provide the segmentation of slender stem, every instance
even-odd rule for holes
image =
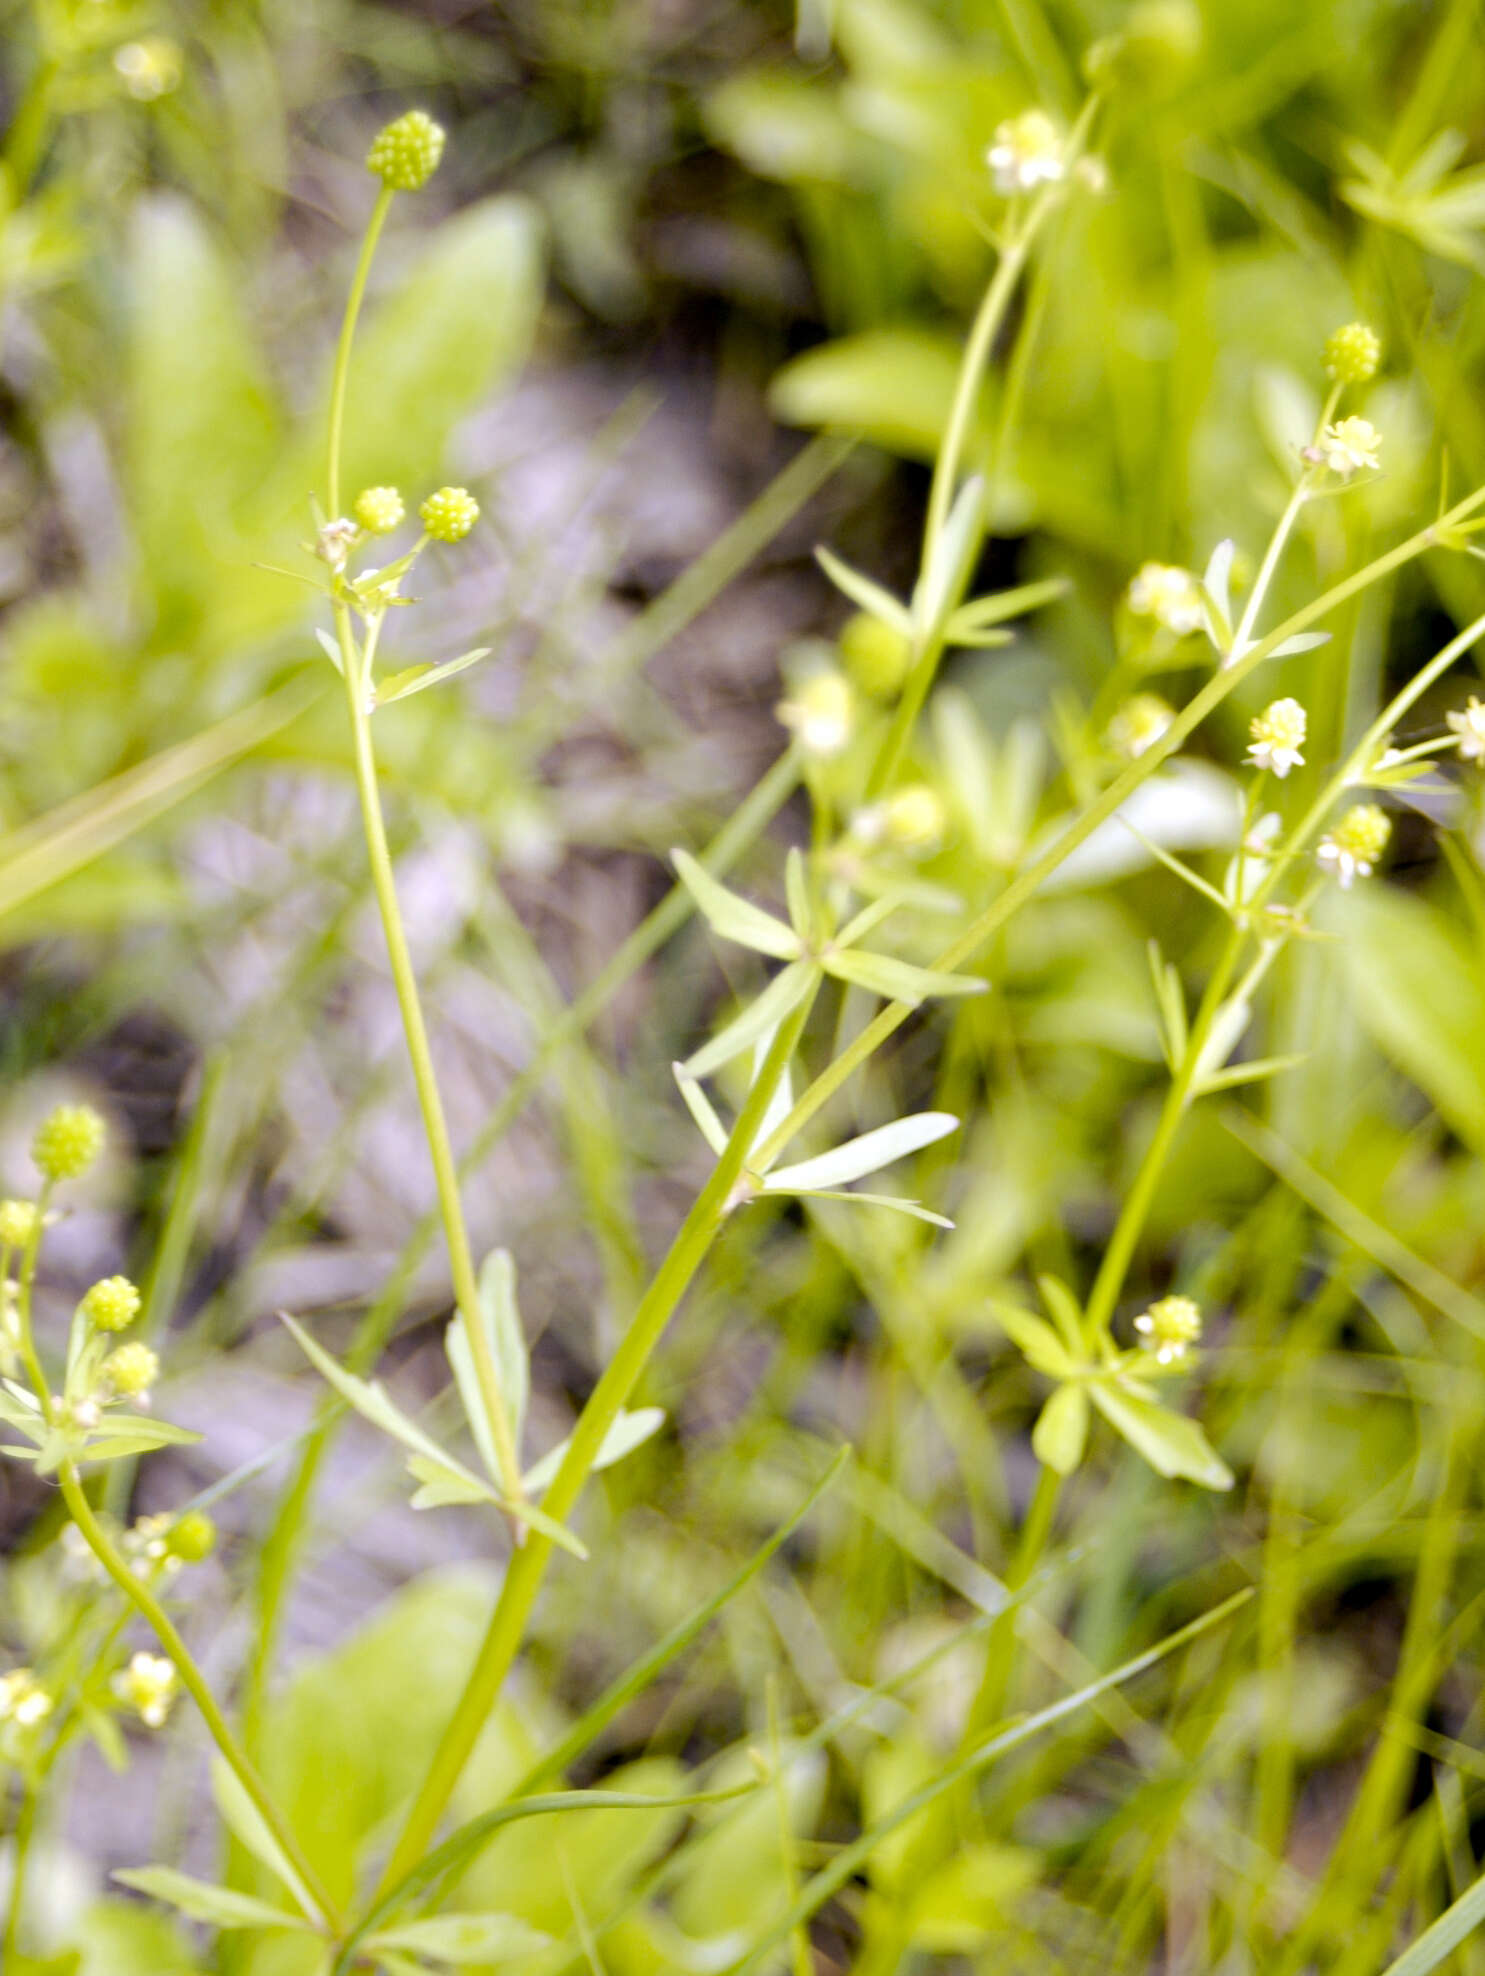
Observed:
[[[554,1059],[586,1031],[637,971],[685,921],[693,909],[690,893],[679,882],[625,940],[591,982],[545,1034],[530,1061],[505,1091],[457,1167],[461,1181],[466,1183],[536,1095]],[[260,1552],[253,1649],[244,1712],[244,1738],[251,1752],[256,1748],[281,1617],[318,1471],[337,1423],[348,1410],[328,1401],[320,1422],[305,1445]],[[701,854],[701,863],[721,878],[757,840],[799,783],[800,755],[796,746],[782,754]],[[440,1225],[437,1206],[418,1221],[386,1283],[361,1320],[347,1354],[348,1369],[363,1376],[372,1369],[401,1311],[416,1267]]]
[[[987,1639],[985,1666],[981,1682],[968,1714],[961,1742],[961,1750],[971,1747],[998,1721],[1003,1712],[1014,1658],[1019,1601],[1015,1597],[1027,1584],[1041,1560],[1052,1531],[1063,1479],[1054,1469],[1041,1466],[1016,1550],[1004,1581],[1009,1598],[1006,1607],[997,1617]]]
[[[514,1435],[488,1330],[482,1318],[477,1280],[461,1201],[458,1172],[436,1077],[415,974],[403,924],[380,800],[367,701],[368,682],[350,630],[348,610],[337,607],[348,713],[353,736],[355,773],[370,868],[435,1179],[456,1301],[461,1312],[495,1448],[503,1493],[513,1506],[522,1500],[521,1473]]]
[[[1232,652],[1239,656],[1243,653],[1264,601],[1277,565],[1297,517],[1313,490],[1311,472],[1306,468],[1297,482],[1271,537],[1251,592],[1233,639]],[[1343,387],[1335,383],[1330,391],[1317,421],[1313,439],[1316,444],[1336,410]]]
[[[11,1969],[18,1959],[21,1927],[24,1911],[27,1872],[39,1807],[39,1791],[35,1781],[27,1777],[24,1783],[20,1807],[14,1830],[10,1867],[10,1882],[3,1940],[0,1944],[0,1969]]]
[[[714,1171],[689,1212],[615,1354],[586,1403],[543,1507],[554,1517],[564,1519],[575,1504],[613,1420],[631,1393],[726,1217],[733,1189],[751,1155],[758,1128],[802,1034],[814,997],[812,992],[780,1027]],[[379,1894],[396,1884],[427,1851],[448,1801],[516,1656],[553,1547],[550,1539],[535,1530],[509,1565],[497,1604],[473,1670],[451,1718],[417,1798],[381,1878]]]
[[[70,1514],[104,1571],[144,1618],[174,1664],[182,1682],[196,1704],[216,1746],[249,1797],[329,1928],[338,1934],[341,1928],[339,1913],[294,1834],[278,1810],[259,1775],[232,1732],[185,1641],[147,1585],[131,1572],[92,1510],[73,1463],[63,1463],[58,1478]]]
[[[349,375],[351,349],[357,322],[378,240],[395,193],[393,188],[384,184],[379,192],[364,235],[348,298],[337,347],[332,384],[328,442],[327,485],[329,519],[335,519],[340,513],[340,471],[345,405]]]

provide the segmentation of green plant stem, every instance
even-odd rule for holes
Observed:
[[[543,1506],[556,1519],[565,1519],[576,1502],[609,1427],[633,1391],[663,1333],[728,1214],[733,1191],[750,1156],[759,1125],[798,1044],[814,998],[813,990],[781,1025],[711,1177],[692,1206],[615,1353],[590,1396],[572,1434],[566,1455]],[[526,1545],[512,1558],[478,1657],[379,1883],[382,1894],[415,1866],[433,1840],[438,1823],[516,1656],[553,1547],[550,1539],[533,1530]]]
[[[948,422],[936,460],[927,508],[920,562],[920,586],[939,555],[974,417],[995,342],[1036,237],[1066,190],[1060,182],[1044,187],[1031,202],[1020,225],[1009,236],[977,312],[960,365]],[[961,597],[953,595],[933,614],[933,622],[916,623],[912,657],[898,702],[867,782],[867,800],[878,798],[894,780],[943,657],[948,619]],[[1069,169],[1080,155],[1099,103],[1096,95],[1087,101],[1065,149]],[[996,442],[997,458],[1005,440],[1004,420]],[[986,499],[982,493],[977,527],[982,526]],[[960,596],[971,570],[966,567],[960,584]]]
[[[1301,475],[1272,534],[1251,592],[1234,635],[1231,651],[1240,655],[1245,647],[1266,597],[1281,555],[1300,512],[1313,491],[1311,474],[1307,468]],[[1332,386],[1320,413],[1313,437],[1316,444],[1337,408],[1343,387],[1337,384]]]
[[[961,1743],[961,1753],[987,1733],[1003,1714],[1014,1658],[1019,1601],[1014,1596],[1023,1590],[1040,1564],[1052,1531],[1063,1479],[1055,1470],[1042,1465],[1024,1521],[1018,1544],[1004,1581],[1009,1598],[1004,1610],[997,1616],[987,1639],[985,1665],[980,1685],[969,1710]]]
[[[185,1641],[147,1585],[133,1574],[94,1514],[73,1463],[63,1463],[58,1478],[70,1514],[103,1569],[149,1625],[176,1668],[183,1685],[193,1699],[219,1752],[232,1770],[327,1924],[338,1935],[342,1924],[337,1910],[289,1825],[280,1814],[257,1771],[235,1737]]]
[[[353,737],[355,773],[369,863],[435,1179],[457,1306],[461,1312],[495,1447],[502,1489],[509,1503],[518,1509],[522,1496],[520,1466],[510,1419],[488,1330],[482,1316],[477,1279],[462,1208],[458,1173],[442,1104],[415,975],[401,914],[380,800],[367,701],[368,679],[351,635],[348,610],[342,605],[335,611],[343,659],[347,706]]]
[[[8,1970],[14,1967],[19,1953],[20,1933],[24,1912],[27,1872],[38,1813],[39,1795],[36,1783],[28,1778],[24,1783],[13,1836],[10,1866],[10,1881],[3,1941],[0,1945],[0,1969]]]
[[[329,423],[327,477],[328,520],[340,515],[340,474],[345,404],[349,378],[351,348],[378,240],[396,191],[384,183],[378,194],[364,234],[339,335],[333,372]]]
[[[555,1058],[587,1030],[637,972],[684,923],[694,909],[690,893],[679,882],[626,938],[543,1038],[530,1061],[508,1087],[457,1168],[461,1183],[468,1180],[534,1099]],[[325,1402],[320,1421],[307,1441],[261,1549],[253,1649],[244,1714],[244,1737],[251,1752],[259,1748],[268,1682],[284,1608],[317,1477],[336,1425],[350,1410],[334,1399]],[[793,746],[774,763],[703,852],[700,861],[714,876],[723,877],[764,832],[799,783],[801,756]],[[359,1324],[345,1359],[349,1370],[362,1377],[370,1373],[400,1315],[417,1265],[441,1225],[437,1206],[424,1215],[403,1248],[395,1269]]]

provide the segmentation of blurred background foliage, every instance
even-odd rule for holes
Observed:
[[[463,1144],[494,1139],[470,1195],[477,1234],[517,1253],[544,1437],[563,1431],[705,1166],[667,1070],[724,1011],[711,944],[688,928],[546,1051],[540,1042],[667,889],[665,847],[706,841],[776,751],[779,682],[836,648],[845,611],[809,560],[819,538],[901,590],[968,317],[994,263],[984,151],[999,120],[1034,103],[1070,120],[1089,59],[1109,101],[1095,144],[1108,184],[1058,217],[994,364],[972,442],[995,504],[980,587],[1065,575],[1070,588],[1003,652],[959,654],[920,734],[912,771],[943,794],[950,827],[915,867],[951,910],[985,900],[1035,837],[1107,776],[1106,721],[1145,676],[1177,701],[1202,677],[1189,656],[1141,646],[1118,599],[1144,559],[1200,565],[1222,535],[1256,560],[1319,400],[1321,339],[1354,315],[1376,323],[1389,356],[1365,409],[1387,436],[1383,477],[1306,515],[1274,597],[1290,609],[1485,476],[1485,28],[1474,0],[924,0],[512,0],[376,7],[365,0],[5,0],[0,258],[0,875],[7,1185],[21,1185],[25,1126],[60,1083],[106,1104],[125,1149],[58,1237],[58,1296],[129,1262],[171,1342],[169,1411],[207,1431],[203,1450],[148,1466],[136,1508],[260,1463],[221,1504],[232,1539],[185,1618],[224,1678],[253,1657],[276,1594],[258,1560],[313,1392],[270,1312],[312,1312],[333,1344],[393,1272],[430,1199],[321,661],[305,574],[330,351],[369,186],[360,164],[371,131],[413,101],[449,125],[448,163],[423,203],[399,207],[356,363],[349,482],[468,480],[488,519],[394,636],[406,663],[490,643],[489,666],[379,722],[409,905]],[[1134,1693],[1067,1722],[880,1848],[817,1930],[816,1957],[872,1971],[965,1956],[985,1970],[1370,1971],[1473,1877],[1482,1848],[1479,1457],[1485,1428],[1485,907],[1478,800],[1464,781],[1430,815],[1402,809],[1390,882],[1348,899],[1274,971],[1252,1048],[1304,1060],[1257,1095],[1197,1111],[1161,1194],[1134,1287],[1141,1300],[1178,1283],[1214,1312],[1200,1405],[1240,1487],[1224,1500],[1168,1484],[1104,1441],[1076,1482],[1033,1606],[1014,1706],[1036,1707],[1243,1584],[1260,1588],[1244,1618]],[[648,1382],[673,1428],[596,1493],[584,1520],[594,1562],[556,1573],[528,1656],[463,1792],[469,1814],[791,1512],[842,1435],[859,1462],[699,1649],[623,1713],[574,1775],[670,1793],[700,1757],[814,1737],[782,1807],[521,1826],[472,1867],[468,1905],[501,1905],[621,1970],[728,1968],[828,1851],[946,1761],[1034,1474],[1026,1433],[1044,1394],[995,1327],[989,1300],[1041,1268],[1086,1285],[1163,1093],[1146,941],[1199,981],[1214,931],[1207,911],[1116,830],[1017,920],[989,960],[995,994],[913,1025],[852,1096],[860,1123],[930,1100],[966,1120],[960,1137],[919,1157],[912,1190],[958,1220],[946,1237],[823,1204],[737,1216]],[[338,1890],[382,1840],[473,1649],[489,1529],[405,1514],[395,1464],[352,1430],[337,1440],[280,1631],[291,1672],[264,1701],[263,1756]],[[157,1854],[210,1865],[196,1729],[187,1717],[121,1781],[88,1752],[47,1841],[59,1966],[101,1976],[202,1966],[175,1929],[100,1893],[100,1870]],[[1338,614],[1333,644],[1286,663],[1284,686],[1311,707],[1312,777],[1483,598],[1474,562],[1433,557]],[[1200,855],[1225,836],[1246,719],[1275,689],[1267,672],[1153,789],[1145,834]],[[5,1648],[24,1657],[57,1613],[53,1507],[6,1478]],[[445,1288],[426,1236],[382,1303],[391,1379],[410,1404],[436,1390]],[[795,803],[737,872],[766,895],[808,820]],[[310,1966],[281,1943],[221,1949],[223,1968],[283,1976]],[[855,628],[840,649],[869,709],[889,659]],[[841,1714],[930,1652],[932,1673]],[[801,430],[855,442],[795,456]]]

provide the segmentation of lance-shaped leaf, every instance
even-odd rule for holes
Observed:
[[[981,978],[946,973],[918,967],[889,956],[855,950],[843,952],[830,951],[821,958],[825,970],[838,978],[870,990],[888,1000],[915,1007],[928,997],[977,995],[985,992],[989,984]]]
[[[985,484],[982,476],[974,476],[960,487],[943,526],[934,540],[927,565],[914,593],[912,614],[921,644],[926,644],[938,633],[968,581],[981,544],[984,520]]]
[[[1333,636],[1330,632],[1305,631],[1292,635],[1277,645],[1269,656],[1274,659],[1293,655],[1316,648],[1330,641]]]
[[[758,1042],[765,1035],[774,1033],[781,1022],[807,997],[818,978],[818,970],[812,962],[797,961],[785,968],[723,1030],[682,1065],[682,1075],[693,1080],[709,1076]]]
[[[992,1299],[990,1308],[997,1321],[1033,1368],[1058,1381],[1073,1379],[1080,1370],[1080,1358],[1070,1354],[1050,1324],[1018,1306]]]
[[[1211,1447],[1197,1423],[1154,1402],[1132,1396],[1107,1380],[1094,1380],[1088,1388],[1091,1399],[1115,1429],[1153,1469],[1167,1477],[1183,1477],[1215,1491],[1232,1488],[1234,1476]]]
[[[1032,1450],[1043,1464],[1063,1476],[1071,1474],[1081,1461],[1086,1443],[1089,1415],[1087,1392],[1081,1384],[1067,1383],[1059,1386],[1047,1401],[1032,1431]]]
[[[1230,594],[1230,577],[1236,550],[1236,542],[1229,538],[1220,542],[1213,551],[1201,582],[1202,595],[1208,635],[1218,651],[1225,654],[1232,643],[1233,633]]]
[[[655,1407],[645,1407],[630,1411],[621,1409],[607,1431],[592,1465],[595,1471],[614,1465],[651,1438],[665,1420],[665,1410]],[[570,1442],[570,1436],[550,1450],[523,1477],[523,1489],[537,1495],[551,1483],[566,1455]]]
[[[957,1128],[960,1120],[947,1113],[929,1112],[907,1116],[858,1136],[819,1156],[772,1170],[762,1182],[765,1192],[836,1189],[871,1174],[946,1136]]]
[[[686,1105],[712,1152],[720,1158],[726,1148],[728,1135],[717,1112],[708,1097],[683,1064],[673,1062],[672,1071]]]
[[[88,1434],[86,1444],[72,1452],[79,1465],[110,1461],[149,1452],[166,1445],[187,1445],[202,1441],[202,1434],[147,1416],[111,1414],[104,1416]]]
[[[399,1924],[367,1937],[362,1946],[369,1953],[404,1950],[416,1957],[458,1968],[474,1964],[494,1964],[533,1956],[555,1945],[554,1938],[515,1916],[500,1914],[447,1914]]]
[[[832,1200],[885,1208],[899,1212],[939,1228],[951,1230],[956,1226],[950,1218],[924,1207],[917,1201],[869,1192],[814,1188],[793,1188],[788,1190],[795,1198]]]
[[[224,1822],[235,1838],[281,1881],[305,1915],[317,1922],[323,1918],[298,1873],[240,1781],[225,1760],[218,1756],[212,1759],[210,1775],[212,1794]]]
[[[313,1925],[302,1916],[288,1912],[256,1898],[225,1887],[203,1882],[169,1868],[152,1867],[115,1871],[111,1877],[123,1885],[169,1905],[189,1919],[223,1929],[283,1930],[309,1932]]]
[[[738,896],[711,876],[699,862],[684,851],[676,848],[671,855],[679,875],[701,913],[720,937],[776,958],[791,962],[801,956],[804,946],[798,935],[781,920]]]
[[[906,608],[887,591],[845,563],[821,545],[815,549],[815,555],[825,573],[840,591],[862,610],[906,638],[912,636],[913,622]]]
[[[476,647],[452,660],[436,665],[425,664],[412,667],[383,679],[376,688],[374,706],[378,708],[441,684],[472,667],[489,654],[493,647]]]
[[[1010,619],[1033,611],[1065,594],[1070,586],[1066,578],[1053,578],[1024,585],[965,603],[953,612],[946,631],[947,642],[951,644],[969,643],[978,635]]]
[[[518,1450],[529,1397],[529,1357],[516,1299],[514,1262],[508,1251],[497,1249],[484,1259],[478,1281],[480,1311],[514,1443]],[[463,1312],[459,1312],[446,1329],[446,1348],[473,1435],[488,1474],[498,1487],[502,1473]]]

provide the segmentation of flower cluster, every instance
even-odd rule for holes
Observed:
[[[1355,878],[1369,876],[1385,850],[1391,835],[1391,821],[1377,804],[1359,804],[1353,806],[1317,847],[1316,857],[1322,864],[1333,869],[1343,889],[1349,889]]]
[[[377,134],[367,154],[366,168],[390,190],[409,192],[421,189],[433,175],[441,160],[445,143],[445,131],[422,110],[412,110],[390,123]]]
[[[163,1728],[175,1700],[178,1684],[178,1674],[174,1663],[168,1657],[141,1651],[133,1654],[126,1668],[113,1679],[114,1691],[121,1701],[136,1711],[144,1725],[153,1729]]]
[[[1357,416],[1350,416],[1324,426],[1317,444],[1306,449],[1306,456],[1312,463],[1322,465],[1340,478],[1348,479],[1363,469],[1378,470],[1380,463],[1378,456],[1382,434],[1367,420]]]
[[[1191,1299],[1181,1295],[1168,1295],[1152,1304],[1134,1320],[1134,1329],[1146,1340],[1159,1365],[1169,1364],[1185,1356],[1189,1348],[1200,1339],[1202,1328],[1201,1308]]]
[[[794,734],[803,753],[816,760],[827,760],[841,753],[849,742],[853,730],[854,698],[849,682],[840,672],[823,669],[810,677],[775,708],[777,719]]]
[[[1134,695],[1119,708],[1109,723],[1105,738],[1113,751],[1135,760],[1163,737],[1175,718],[1174,710],[1158,695],[1146,692]]]
[[[985,157],[996,193],[1007,196],[1033,191],[1039,186],[1059,182],[1066,174],[1064,139],[1056,124],[1047,114],[1034,108],[1000,124]]]
[[[1306,738],[1307,718],[1305,709],[1297,699],[1283,698],[1273,702],[1249,724],[1250,748],[1245,758],[1248,763],[1284,779],[1291,768],[1303,765],[1302,748]]]
[[[1463,711],[1450,711],[1446,716],[1447,724],[1457,738],[1456,744],[1461,758],[1470,761],[1485,761],[1485,704],[1471,694]]]
[[[1137,616],[1153,618],[1161,628],[1178,637],[1189,635],[1200,630],[1204,622],[1200,581],[1192,572],[1181,567],[1146,562],[1130,583],[1127,595],[1128,608]]]
[[[1353,322],[1336,329],[1324,344],[1323,359],[1325,371],[1337,383],[1354,385],[1368,382],[1375,377],[1380,367],[1382,352],[1381,338],[1370,327],[1359,322]]]

